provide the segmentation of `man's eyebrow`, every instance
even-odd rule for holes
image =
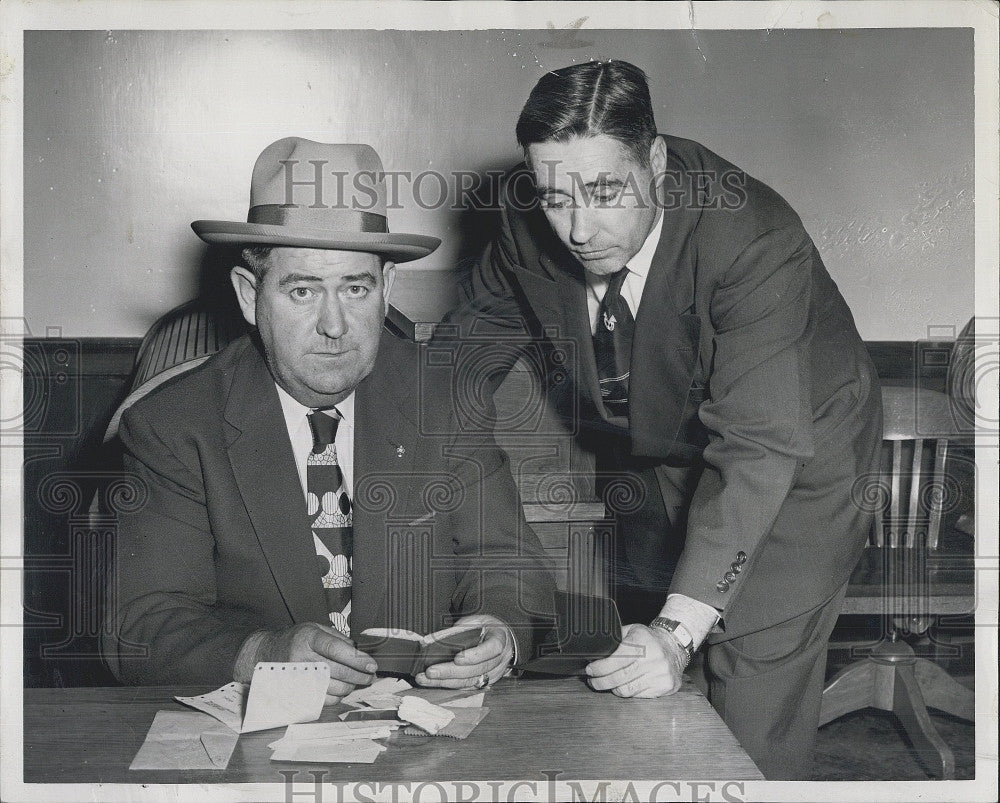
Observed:
[[[597,177],[599,178],[586,182],[582,186],[585,190],[592,191],[598,189],[619,189],[625,186],[625,181],[617,178],[605,177]],[[557,188],[545,187],[536,187],[536,193],[539,198],[552,195],[561,195],[569,197],[571,194]]]
[[[585,183],[585,187],[589,189],[598,188],[612,188],[616,189],[624,186],[625,182],[620,179],[608,177],[599,177],[598,179]]]
[[[370,271],[366,271],[361,273],[348,275],[340,278],[343,283],[355,283],[364,280],[368,280],[373,284],[377,284],[377,279],[374,273]]]
[[[278,283],[278,287],[285,287],[289,285],[304,282],[315,284],[322,283],[323,278],[310,274],[293,273],[283,276]],[[369,271],[365,271],[361,273],[351,274],[339,278],[342,283],[355,283],[366,280],[373,284],[377,284],[377,279],[373,273]]]
[[[292,273],[284,276],[279,280],[278,285],[280,288],[294,283],[305,282],[317,283],[322,281],[321,277],[309,274]]]

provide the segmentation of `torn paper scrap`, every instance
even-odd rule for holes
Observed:
[[[449,708],[466,707],[481,707],[484,703],[486,692],[463,689],[458,690],[438,688],[412,689],[403,693],[406,696],[412,696],[419,697],[431,703]]]
[[[226,769],[239,736],[229,728],[207,714],[195,712],[158,711],[146,737],[130,766],[129,770],[175,770]]]
[[[458,739],[465,739],[486,716],[489,712],[489,708],[482,707],[478,708],[454,708],[454,718],[435,734],[431,734],[414,725],[408,725],[402,732],[407,735],[418,735],[423,736],[432,735],[440,737],[448,737]]]
[[[397,712],[399,718],[413,724],[432,735],[436,733],[449,723],[455,716],[455,712],[429,702],[417,696],[404,696]]]

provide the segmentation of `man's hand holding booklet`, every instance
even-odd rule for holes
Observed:
[[[378,674],[394,674],[415,677],[431,666],[453,660],[458,653],[481,643],[486,633],[486,626],[470,623],[457,625],[422,636],[412,631],[388,628],[371,628],[360,633],[355,640],[357,649],[367,654],[376,661]]]

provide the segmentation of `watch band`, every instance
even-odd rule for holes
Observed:
[[[650,627],[664,630],[670,634],[682,649],[686,656],[686,663],[692,661],[694,650],[694,640],[689,630],[680,622],[676,620],[663,617],[655,617],[650,624]]]

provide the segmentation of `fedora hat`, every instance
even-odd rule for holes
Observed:
[[[372,252],[399,263],[421,258],[433,252],[441,242],[438,238],[423,235],[390,233],[387,225],[384,171],[379,155],[371,146],[362,144],[328,144],[290,136],[266,147],[256,161],[251,179],[250,206],[246,221],[196,220],[191,225],[196,234],[207,243],[230,245],[267,245]]]

